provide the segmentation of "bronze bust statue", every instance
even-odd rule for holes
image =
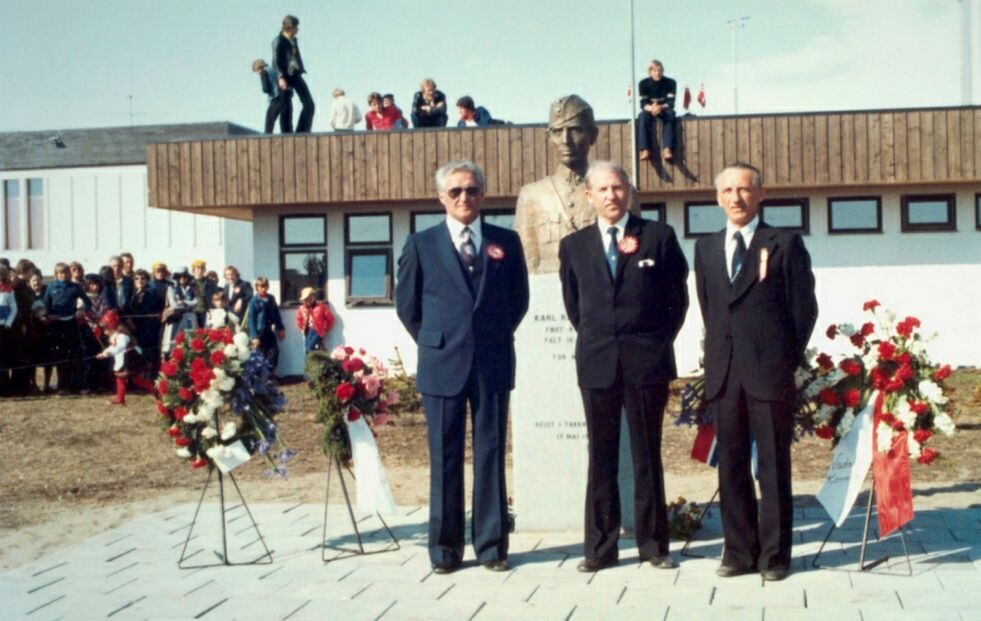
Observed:
[[[598,132],[591,106],[578,95],[568,95],[553,102],[550,107],[547,133],[559,160],[556,171],[550,176],[523,186],[517,199],[515,226],[522,242],[529,273],[553,273],[559,270],[558,249],[560,239],[575,231],[594,224],[597,220],[595,210],[586,198],[584,177],[587,171],[589,150],[596,140]],[[631,188],[630,211],[639,214],[635,191]]]

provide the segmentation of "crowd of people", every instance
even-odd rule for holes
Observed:
[[[251,70],[259,75],[261,87],[268,99],[264,125],[265,133],[272,134],[278,119],[281,133],[293,133],[293,97],[295,93],[301,101],[302,109],[295,131],[299,133],[311,131],[315,109],[315,103],[303,77],[305,72],[296,35],[299,30],[299,19],[291,14],[283,18],[281,32],[274,38],[272,46],[272,65],[260,58],[253,61]],[[351,100],[340,87],[333,90],[334,99],[330,116],[330,127],[336,131],[350,131],[363,120],[368,131],[385,131],[409,128],[409,122],[396,104],[393,94],[370,93],[367,98],[369,111],[363,115],[355,102]],[[413,128],[445,127],[449,121],[446,95],[436,88],[434,79],[424,78],[413,98],[410,116]],[[471,96],[462,96],[457,101],[458,127],[481,127],[505,123],[493,118],[485,107],[476,106]]]
[[[177,335],[185,330],[228,327],[248,333],[253,347],[265,355],[275,370],[278,361],[278,343],[287,335],[276,298],[269,291],[269,280],[263,276],[247,283],[233,264],[223,268],[224,283],[201,259],[172,272],[164,262],[153,263],[150,270],[135,268],[131,252],[113,256],[96,272],[87,273],[79,262],[57,263],[49,280],[32,261],[23,258],[14,265],[0,257],[0,397],[25,396],[53,393],[68,394],[115,393],[110,403],[123,406],[129,384],[151,393],[161,362],[172,351]],[[328,306],[319,300],[313,287],[302,290],[296,326],[303,337],[306,350],[323,349],[327,332],[333,327],[334,317]]]

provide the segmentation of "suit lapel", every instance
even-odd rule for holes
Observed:
[[[709,256],[707,259],[709,267],[709,273],[710,277],[717,281],[722,290],[731,289],[732,286],[728,274],[728,269],[725,251],[725,242],[726,230],[725,229],[713,235],[709,241]]]
[[[481,247],[477,249],[479,254],[478,259],[481,263],[482,271],[479,288],[476,294],[474,308],[475,312],[480,305],[484,297],[484,293],[488,286],[488,280],[495,276],[499,261],[491,261],[487,251],[489,244],[493,244],[500,245],[494,236],[493,232],[489,227],[485,227],[481,223]]]
[[[614,283],[615,288],[618,288],[623,279],[623,274],[626,264],[636,252],[636,249],[634,253],[626,254],[618,251],[618,253]],[[637,249],[639,251],[641,227],[641,223],[635,216],[630,215],[626,224],[624,234],[624,239],[630,236],[636,237],[638,244]]]
[[[470,288],[466,282],[458,254],[452,240],[448,229],[444,222],[435,232],[435,238],[436,254],[445,267],[456,287],[468,298],[472,299],[472,294]]]
[[[752,285],[758,281],[760,272],[759,267],[761,252],[761,248],[767,248],[767,255],[772,256],[774,244],[773,239],[776,234],[776,230],[761,223],[755,232],[742,267],[731,289],[730,303],[735,302],[745,294]]]
[[[591,232],[583,236],[581,243],[584,245],[583,249],[586,259],[586,265],[590,266],[596,270],[595,281],[598,285],[612,288],[614,283],[614,279],[610,272],[608,263],[606,259],[605,252],[604,241],[598,225],[594,224],[590,226]]]

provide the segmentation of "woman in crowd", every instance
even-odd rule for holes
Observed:
[[[85,273],[83,265],[77,261],[72,261],[69,266],[70,281],[82,287],[84,286],[84,279]]]
[[[241,323],[254,292],[251,284],[243,280],[237,267],[233,265],[228,265],[224,271],[224,275],[226,282],[224,289],[227,301],[227,305],[226,310],[235,315],[239,323]]]
[[[85,292],[89,302],[88,308],[84,311],[84,321],[80,322],[81,352],[83,360],[95,357],[105,346],[105,342],[100,325],[101,318],[109,311],[113,310],[104,280],[100,275],[88,274],[84,278]],[[82,394],[87,394],[94,391],[103,391],[109,387],[109,365],[100,361],[93,361],[83,366],[83,373]]]
[[[155,377],[158,371],[160,362],[160,341],[162,328],[161,319],[161,314],[164,308],[164,299],[160,298],[154,290],[149,287],[150,277],[149,273],[141,268],[133,272],[134,292],[129,304],[124,310],[133,336],[142,353],[145,365],[145,371],[151,377]]]
[[[194,309],[198,304],[198,290],[185,266],[174,272],[175,284],[168,289],[164,314],[165,323],[163,341],[163,354],[169,353],[174,339],[178,333],[189,329],[193,330],[198,327],[197,316]]]
[[[81,348],[78,321],[83,318],[83,312],[92,305],[80,285],[69,280],[69,269],[66,263],[56,263],[54,270],[55,280],[46,288],[43,299],[47,312],[52,358],[57,361],[59,394],[77,393],[80,387],[81,373]],[[79,302],[83,306],[83,310],[79,310]]]
[[[12,284],[11,271],[8,266],[0,265],[0,396],[8,396],[12,390],[12,377],[9,368],[15,366],[15,360],[16,348],[12,346],[14,334],[13,325],[17,315],[17,305]]]
[[[43,301],[45,289],[42,273],[37,269],[33,269],[29,276],[28,282],[32,297],[29,319],[26,336],[26,347],[31,363],[43,368],[43,385],[39,387],[36,381],[36,371],[30,374],[31,387],[35,392],[46,393],[54,391],[51,382],[54,367],[50,363],[51,359],[51,345],[48,333],[47,310]]]

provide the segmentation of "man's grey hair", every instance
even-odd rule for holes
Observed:
[[[466,160],[456,160],[443,165],[435,172],[435,181],[438,192],[442,192],[446,190],[445,183],[448,176],[454,173],[461,172],[469,172],[474,176],[483,195],[485,188],[485,179],[484,174],[480,167],[472,161]]]
[[[624,167],[612,161],[599,160],[591,163],[584,178],[585,184],[587,189],[591,189],[591,180],[595,174],[612,171],[618,175],[623,183],[627,186],[631,186],[631,182],[628,174]]]
[[[751,182],[754,188],[763,188],[764,178],[762,172],[753,165],[743,162],[736,162],[726,166],[724,169],[717,174],[714,180],[714,185],[717,190],[720,189],[720,181],[722,176],[729,170],[743,170],[751,172]]]

